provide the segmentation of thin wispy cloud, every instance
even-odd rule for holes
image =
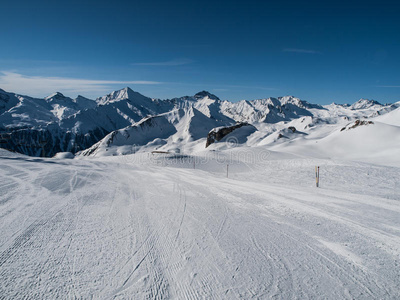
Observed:
[[[383,88],[400,88],[400,85],[396,86],[397,85],[378,85],[380,86],[376,86],[374,87]]]
[[[125,81],[103,80],[95,80],[75,78],[59,77],[29,76],[14,72],[4,71],[0,71],[0,88],[7,91],[38,97],[43,97],[57,91],[71,95],[82,94],[86,96],[98,95],[99,96],[109,91],[116,86],[141,85],[153,85],[162,84],[162,82],[152,81]]]
[[[5,64],[31,64],[50,65],[62,65],[69,64],[69,62],[68,61],[64,61],[46,60],[26,59],[8,59],[0,58],[0,63]]]
[[[169,82],[169,84],[184,86],[198,87],[202,89],[209,87],[209,88],[213,90],[220,89],[224,89],[228,90],[235,89],[251,89],[270,90],[276,90],[278,89],[273,87],[259,86],[242,85],[226,84],[219,84],[199,83],[194,83],[174,82]]]
[[[181,59],[176,59],[167,61],[159,62],[146,62],[132,63],[132,65],[137,66],[178,66],[190,64],[194,62],[194,61],[190,59],[183,58]]]
[[[234,88],[251,89],[269,90],[276,90],[276,88],[270,87],[258,86],[254,86],[238,85],[222,85],[225,87]]]
[[[180,48],[209,48],[214,46],[211,44],[184,44],[182,45],[174,45],[175,47]]]
[[[285,48],[281,51],[286,52],[298,53],[309,54],[321,54],[321,52],[314,50],[306,49],[290,48]]]

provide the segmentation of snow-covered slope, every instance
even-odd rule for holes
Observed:
[[[314,127],[309,130],[306,130],[307,134],[297,135],[289,139],[271,140],[277,135],[274,133],[266,138],[267,141],[260,142],[259,145],[268,145],[269,149],[291,153],[301,154],[305,157],[310,157],[329,158],[345,160],[369,162],[389,166],[400,166],[400,126],[391,125],[376,121],[372,121],[364,119],[354,121],[345,123],[343,125],[335,124]]]
[[[207,116],[192,106],[186,106],[186,107],[173,110],[169,112],[152,117],[145,118],[134,124],[111,133],[102,140],[83,152],[82,155],[87,156],[105,156],[125,154],[130,154],[141,150],[151,151],[149,150],[170,151],[179,152],[183,149],[185,145],[194,141],[204,139],[210,130],[221,125],[232,124],[235,122],[225,117],[223,121],[213,118]]]
[[[112,132],[99,142],[83,152],[82,155],[87,156],[91,155],[93,156],[100,155],[102,156],[131,154],[137,146],[143,146],[151,142],[157,145],[163,144],[163,140],[176,133],[176,128],[170,123],[166,117],[161,115],[162,116],[150,117],[123,129]]]
[[[0,149],[0,298],[11,299],[236,299],[399,299],[400,220],[400,169],[331,159],[301,158],[302,153],[287,154],[253,146],[211,151],[195,156],[139,153],[115,157],[68,159],[33,158]],[[376,124],[336,133],[353,135],[359,130],[371,130]],[[320,165],[321,187],[316,189],[314,167]],[[158,118],[161,123],[168,119]]]
[[[400,106],[400,102],[399,102],[395,104],[398,108],[386,114],[379,116],[374,119],[375,121],[387,124],[396,126],[400,126]]]

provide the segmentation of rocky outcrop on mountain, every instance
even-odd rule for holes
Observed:
[[[341,131],[353,129],[357,127],[362,126],[374,124],[374,122],[373,121],[363,120],[356,120],[355,122],[347,125],[341,129]]]
[[[277,134],[278,134],[277,139],[285,138],[287,139],[291,139],[297,136],[307,135],[306,133],[299,131],[293,126],[289,126],[288,128],[285,128],[278,131]]]
[[[244,126],[248,126],[255,127],[247,123],[239,123],[233,126],[218,128],[216,128],[210,131],[207,136],[206,144],[206,148],[215,142],[218,141],[222,140],[223,138],[237,129],[242,127]]]

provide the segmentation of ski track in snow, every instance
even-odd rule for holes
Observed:
[[[247,171],[235,172],[234,164],[230,169],[230,178],[225,178],[224,168],[219,172],[196,170],[151,164],[130,164],[118,158],[99,160],[60,160],[0,156],[0,279],[0,298],[10,299],[77,298],[118,299],[354,299],[400,299],[400,197],[398,180],[400,169],[363,164],[306,159],[268,161]],[[316,163],[321,165],[321,189],[313,188],[313,167]]]

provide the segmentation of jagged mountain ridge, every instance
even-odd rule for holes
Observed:
[[[128,88],[124,88],[94,100],[79,96],[75,100],[67,97],[58,92],[43,99],[34,98],[6,92],[0,89],[0,132],[2,136],[0,147],[34,156],[52,156],[56,153],[68,151],[74,153],[88,148],[100,141],[109,134],[122,129],[126,132],[135,128],[150,118],[156,116],[166,119],[175,129],[174,133],[167,137],[163,137],[163,142],[186,141],[191,141],[206,137],[208,132],[214,127],[223,126],[231,126],[238,122],[254,123],[258,122],[269,123],[286,122],[301,117],[314,117],[330,113],[330,109],[319,105],[314,105],[291,96],[254,100],[250,101],[244,100],[235,103],[221,100],[216,96],[206,91],[202,91],[194,95],[164,100],[152,99]],[[340,106],[342,110],[346,110],[345,116],[349,110],[357,111],[359,109],[372,113],[379,114],[379,110],[389,111],[397,107],[384,106],[375,102],[370,105],[365,99],[361,108]],[[147,144],[153,135],[148,132],[148,139],[143,141],[139,144]]]

